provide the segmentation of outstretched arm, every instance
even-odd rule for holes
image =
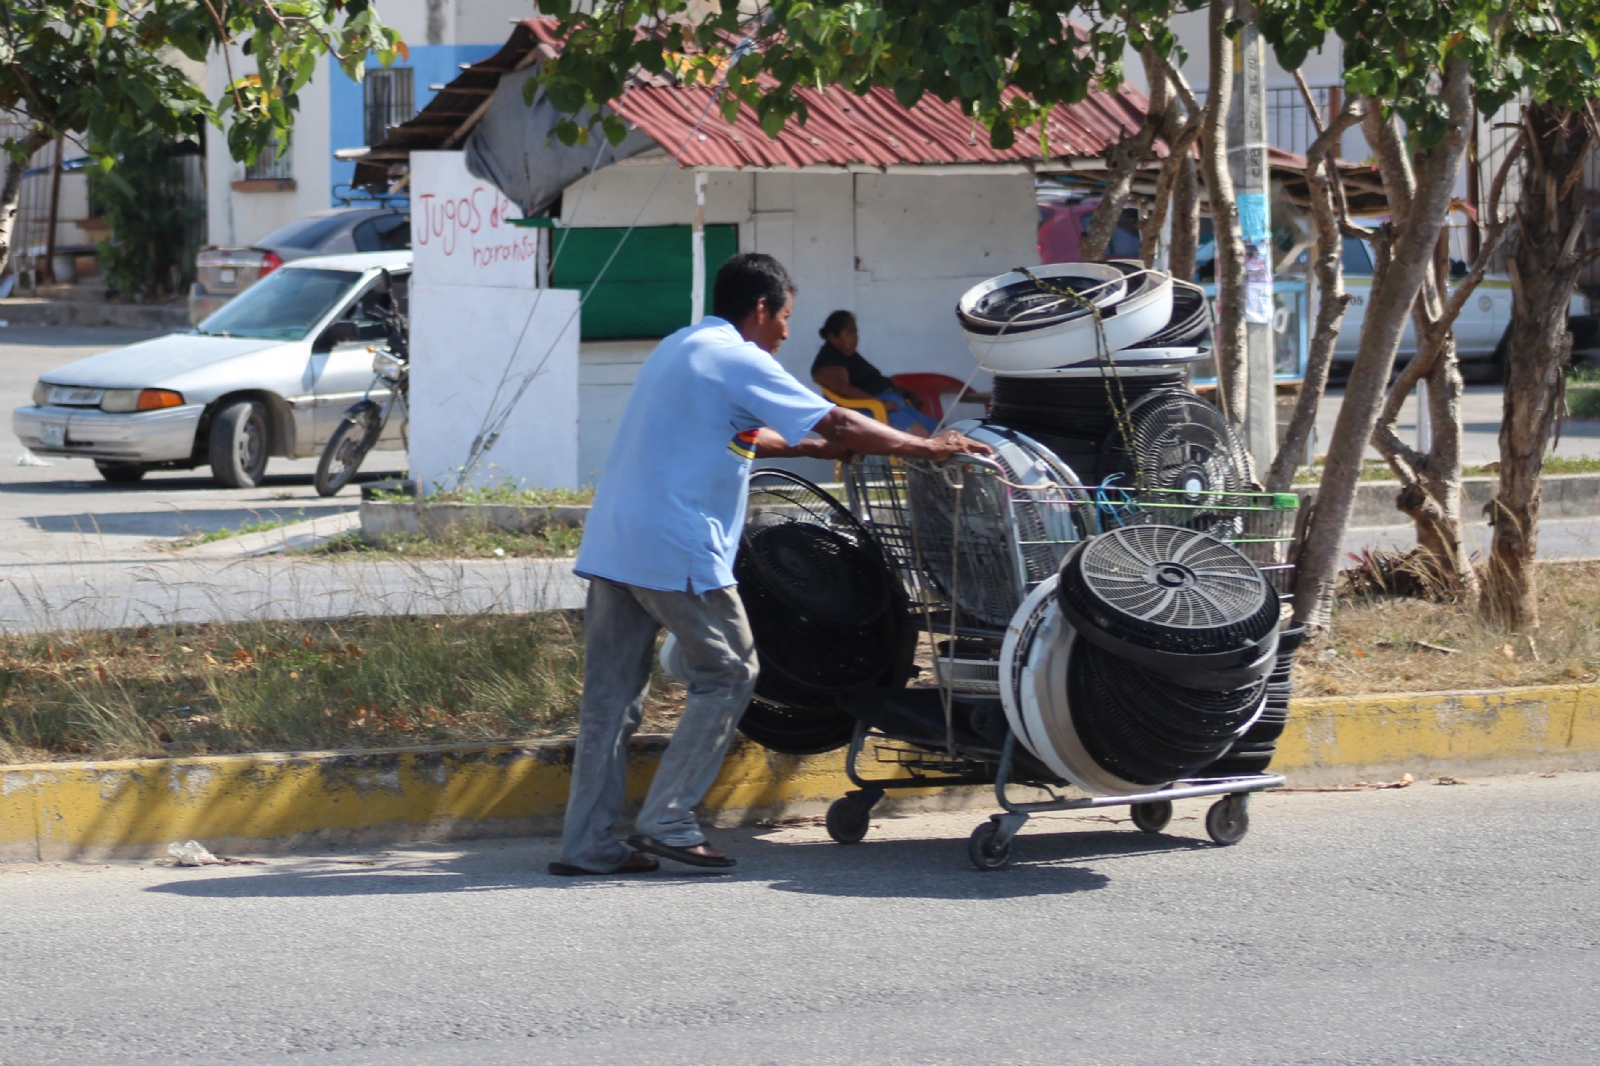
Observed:
[[[759,430],[756,452],[757,458],[799,458],[844,459],[855,453],[922,458],[941,461],[958,454],[990,455],[989,447],[952,431],[930,438],[921,438],[900,431],[837,405],[817,423],[813,430],[822,439],[808,438],[792,446],[770,429]]]

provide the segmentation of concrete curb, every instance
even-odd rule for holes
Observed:
[[[0,300],[0,317],[13,325],[38,325],[91,327],[108,326],[136,330],[163,331],[183,331],[191,328],[186,304],[135,305],[83,300],[60,300],[26,297],[14,297]]]
[[[223,853],[273,852],[305,847],[528,834],[558,830],[570,775],[570,741],[516,744],[0,766],[0,861],[157,856],[171,840],[197,839]],[[1293,786],[1415,775],[1600,768],[1600,684],[1481,691],[1324,698],[1296,701],[1273,768],[1288,774]],[[852,786],[843,773],[843,751],[802,758],[777,755],[741,738],[731,751],[704,807],[718,824],[743,824],[788,816],[818,814]],[[988,788],[898,791],[884,810],[995,808]],[[637,737],[630,752],[629,796],[641,799],[668,737]]]
[[[250,533],[240,534],[176,550],[172,554],[186,558],[247,558],[315,546],[359,526],[360,517],[357,511],[351,510]]]
[[[363,501],[360,506],[360,521],[363,534],[373,540],[395,535],[419,535],[439,539],[449,528],[461,526],[517,533],[532,533],[551,526],[582,527],[590,509],[588,505],[527,506],[491,504],[435,503],[411,501]]]
[[[1542,496],[1541,517],[1551,518],[1600,516],[1600,474],[1546,475],[1542,480]],[[1409,519],[1395,507],[1395,499],[1400,490],[1399,481],[1365,481],[1359,483],[1350,521],[1351,527],[1395,526],[1409,524]],[[1476,519],[1493,497],[1499,480],[1491,477],[1463,478],[1463,512],[1468,519]],[[1304,508],[1309,498],[1315,495],[1315,487],[1297,486],[1296,491]]]

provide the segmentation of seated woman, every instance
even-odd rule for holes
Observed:
[[[893,428],[921,437],[928,437],[937,426],[937,422],[916,408],[922,398],[914,391],[897,385],[858,353],[859,334],[854,313],[844,310],[837,310],[829,315],[819,333],[825,341],[811,366],[811,375],[815,383],[837,396],[853,399],[878,399],[884,403],[890,424]]]

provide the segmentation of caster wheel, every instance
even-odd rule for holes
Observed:
[[[1244,796],[1230,795],[1219,800],[1211,806],[1206,817],[1206,829],[1212,840],[1219,845],[1231,845],[1241,841],[1248,831],[1249,819]]]
[[[831,839],[840,844],[856,844],[862,842],[870,827],[870,817],[871,805],[857,796],[845,796],[831,804],[826,814],[825,827]]]
[[[969,839],[969,857],[976,868],[981,871],[987,872],[1001,869],[1009,863],[1013,856],[1010,841],[996,848],[995,841],[999,828],[997,822],[989,821],[978,826]]]
[[[1162,832],[1170,823],[1173,813],[1172,801],[1150,801],[1131,805],[1130,810],[1132,821],[1143,832],[1153,834]]]

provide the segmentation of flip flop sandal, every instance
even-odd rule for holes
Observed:
[[[665,844],[647,836],[636,834],[628,838],[627,843],[638,851],[647,852],[685,864],[705,868],[730,868],[736,866],[736,860],[726,856],[714,857],[697,854],[688,849]]]
[[[567,877],[590,876],[608,876],[637,874],[653,872],[660,868],[660,863],[636,851],[622,867],[608,872],[594,871],[557,861],[549,863],[548,870],[551,875]]]

